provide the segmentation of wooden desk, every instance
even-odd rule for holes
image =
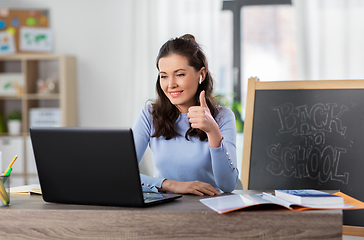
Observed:
[[[147,208],[130,208],[95,206],[56,204],[43,202],[42,196],[11,194],[11,206],[0,208],[0,239],[76,239],[192,239],[291,239],[342,239],[342,211],[307,211],[297,212],[281,210],[249,210],[237,211],[221,215],[211,210],[198,201],[200,197],[190,195],[186,195],[176,201]],[[255,192],[257,191],[236,191],[240,193]]]

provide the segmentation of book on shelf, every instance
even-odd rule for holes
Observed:
[[[317,190],[311,189],[304,189],[300,190],[275,190],[275,196],[293,203],[302,204],[344,204],[344,200],[343,197]]]
[[[276,196],[270,193],[263,192],[259,194],[233,194],[224,196],[212,197],[200,199],[200,202],[215,211],[221,214],[247,208],[262,206],[266,206],[268,205],[282,207],[282,208],[294,211],[311,210],[315,209],[322,210],[339,210],[360,209],[364,209],[364,203],[341,192],[337,192],[332,194],[343,198],[344,202],[340,204],[299,204],[287,201]]]

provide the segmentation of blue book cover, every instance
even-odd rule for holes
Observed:
[[[278,191],[289,194],[301,197],[340,197],[329,193],[328,193],[316,190],[276,190]]]
[[[275,190],[275,196],[279,197],[280,198],[294,203],[303,204],[340,204],[344,203],[343,198],[329,193],[317,190],[309,189],[303,189],[301,190]]]

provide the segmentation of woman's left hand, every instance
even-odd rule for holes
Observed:
[[[205,98],[205,91],[201,91],[199,98],[200,98],[200,106],[193,106],[189,108],[188,113],[188,117],[192,128],[196,128],[201,130],[205,132],[207,134],[209,142],[210,147],[216,148],[219,147],[221,142],[222,138],[219,128],[219,127],[212,115],[207,105]]]

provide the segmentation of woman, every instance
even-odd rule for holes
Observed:
[[[192,35],[187,34],[179,38],[169,40],[160,49],[156,64],[159,71],[156,86],[158,97],[154,103],[148,105],[140,114],[133,128],[134,138],[138,160],[140,161],[148,145],[151,149],[155,173],[154,177],[140,175],[144,191],[167,192],[201,195],[219,195],[219,190],[230,193],[236,187],[238,176],[235,141],[236,141],[236,131],[235,118],[233,112],[227,108],[218,106],[212,97],[213,81],[209,71],[206,57]]]

